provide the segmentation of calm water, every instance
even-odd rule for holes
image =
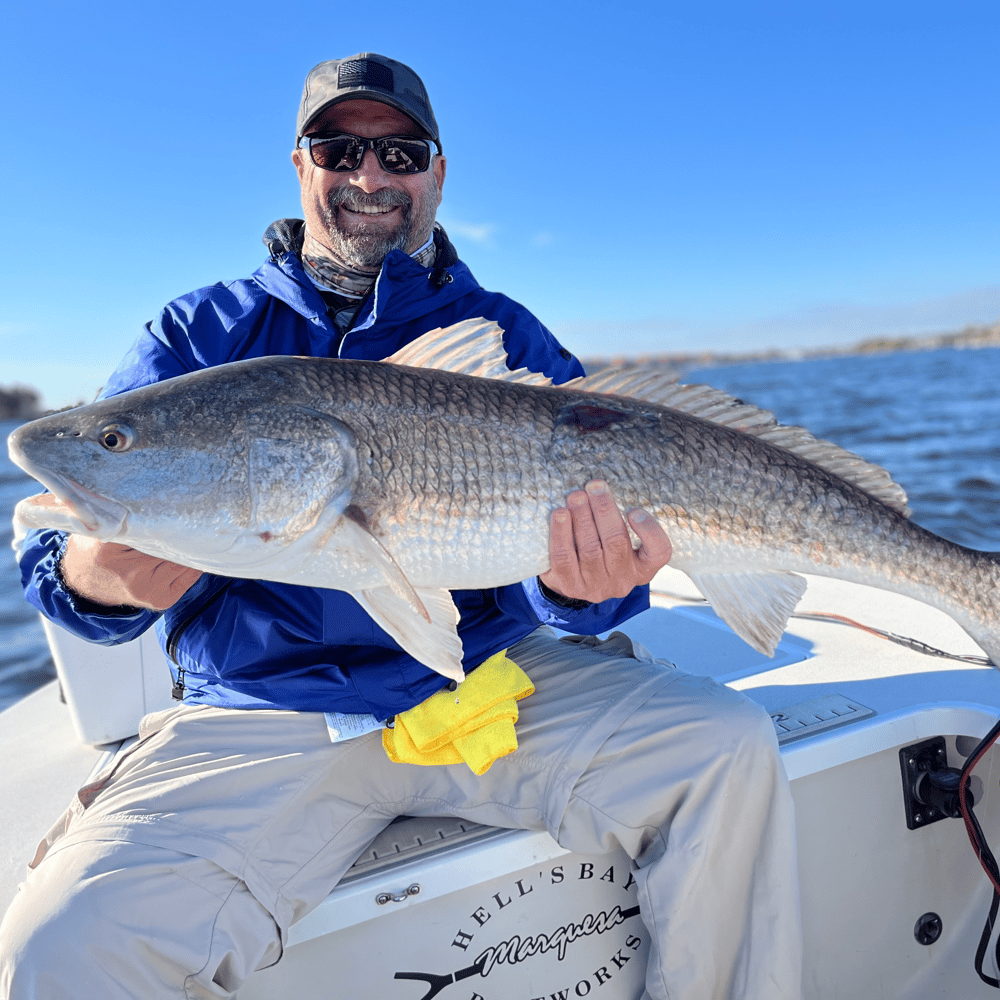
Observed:
[[[1000,551],[1000,349],[947,350],[890,355],[737,365],[691,372],[683,382],[706,382],[773,411],[783,423],[798,424],[887,468],[909,494],[914,520],[938,534],[974,548]],[[7,460],[5,447],[0,455],[0,710],[55,675],[36,614],[22,598],[17,568],[10,554],[10,513],[19,499],[36,491],[33,482]],[[15,424],[0,422],[0,434],[4,440]]]
[[[36,484],[7,458],[6,437],[18,424],[0,421],[0,532],[0,711],[54,676],[55,672],[36,612],[24,599],[21,591],[19,571],[11,550],[12,536],[11,517],[13,509],[18,500],[37,491]]]

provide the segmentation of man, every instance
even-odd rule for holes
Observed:
[[[479,823],[547,830],[569,850],[599,854],[618,841],[636,862],[642,914],[651,939],[648,998],[782,998],[799,996],[799,941],[793,825],[789,793],[768,715],[740,695],[657,662],[626,640],[559,642],[543,623],[588,636],[603,632],[648,606],[647,582],[670,558],[670,543],[653,518],[633,510],[628,521],[643,544],[634,553],[624,521],[604,483],[594,480],[552,515],[549,572],[522,584],[455,595],[468,675],[502,649],[535,690],[519,704],[518,748],[478,774],[463,763],[417,766],[388,759],[381,727],[442,689],[448,681],[409,657],[343,592],[206,576],[114,544],[36,531],[20,556],[29,599],[47,615],[83,637],[106,644],[129,640],[155,622],[175,669],[176,708],[144,719],[139,744],[87,789],[47,836],[1,929],[0,993],[14,998],[230,996],[253,970],[276,962],[287,927],[321,902],[364,847],[394,815],[454,813]],[[281,353],[383,359],[427,330],[480,315],[501,325],[510,366],[542,371],[558,383],[583,372],[579,364],[525,308],[478,285],[434,220],[447,167],[423,82],[407,67],[380,55],[364,54],[320,64],[306,78],[293,155],[306,219],[275,222],[264,236],[272,257],[251,279],[201,289],[170,304],[147,329],[108,384],[107,394],[239,358]],[[332,739],[323,713],[349,718],[361,735]]]

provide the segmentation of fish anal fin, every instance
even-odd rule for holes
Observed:
[[[372,588],[352,595],[380,627],[417,660],[442,675],[458,682],[464,680],[465,675],[462,665],[463,645],[457,633],[459,614],[449,591],[445,589],[421,589],[417,591],[421,605],[429,611],[427,619],[413,614],[410,602],[390,587]]]
[[[784,572],[703,572],[689,574],[694,583],[710,603],[717,614],[737,634],[756,650],[772,657],[789,619],[807,586],[806,580],[797,574]]]

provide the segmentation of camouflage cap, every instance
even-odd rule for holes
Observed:
[[[296,142],[304,135],[312,121],[325,109],[344,100],[362,98],[382,102],[407,115],[441,148],[438,126],[430,104],[426,89],[417,74],[404,64],[375,53],[361,53],[347,58],[322,62],[312,69],[306,79],[298,112]]]

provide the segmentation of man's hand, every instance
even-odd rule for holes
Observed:
[[[109,606],[129,606],[161,611],[175,604],[201,575],[200,571],[141,553],[129,547],[111,542],[105,543],[73,533],[69,538],[60,566],[63,581],[73,593],[94,603]]]
[[[638,550],[633,550],[628,531],[614,498],[603,481],[595,480],[586,484],[585,490],[578,490],[567,495],[567,508],[558,508],[552,513],[550,539],[550,570],[538,577],[547,588],[565,597],[597,603],[607,599],[625,597],[634,587],[648,583],[659,570],[668,563],[672,553],[670,541],[656,519],[640,509],[629,511],[627,520],[643,544]]]

